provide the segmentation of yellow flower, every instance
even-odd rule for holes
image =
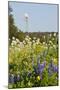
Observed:
[[[40,76],[37,76],[37,80],[40,80]]]
[[[53,61],[56,65],[57,63],[57,58],[54,58]]]

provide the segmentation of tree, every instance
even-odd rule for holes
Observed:
[[[12,37],[18,38],[18,39],[22,41],[24,38],[24,34],[21,30],[20,31],[16,25],[15,25],[13,16],[12,11],[13,11],[11,7],[9,5],[8,7],[8,13],[9,11],[8,17],[8,21],[9,29],[9,33],[10,43],[12,41]]]

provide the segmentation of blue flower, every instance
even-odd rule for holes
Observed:
[[[14,83],[14,74],[10,74],[9,77],[9,83]]]
[[[51,59],[49,66],[50,68],[53,67],[53,61]]]
[[[54,65],[53,66],[53,70],[54,72],[58,72],[58,67]]]
[[[38,74],[38,70],[36,66],[33,66],[34,70],[35,73]]]
[[[52,67],[48,67],[48,74],[50,77],[53,73],[53,68]]]
[[[39,62],[38,64],[38,68],[37,68],[40,75],[42,73],[45,67],[45,62],[41,64]]]
[[[14,83],[17,83],[17,75],[14,75]]]
[[[48,74],[51,75],[55,72],[58,72],[58,67],[55,65],[54,64],[52,60],[51,61],[48,67]]]
[[[17,78],[18,83],[20,80],[20,75],[18,73]]]

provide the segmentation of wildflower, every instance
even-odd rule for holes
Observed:
[[[36,37],[33,37],[34,40],[36,40]]]
[[[37,80],[39,81],[40,80],[40,76],[37,76]]]
[[[57,62],[57,58],[54,58],[53,61],[56,65]]]
[[[56,50],[56,45],[53,44],[53,46]]]
[[[16,41],[14,40],[12,41],[13,45],[16,45]]]
[[[12,40],[15,40],[15,37],[12,37]]]
[[[39,38],[36,40],[36,44],[39,44],[40,43],[40,39]]]
[[[16,42],[19,43],[20,42],[19,39],[16,39]]]
[[[17,83],[17,75],[14,75],[14,83]]]
[[[28,41],[28,38],[26,36],[25,40]]]
[[[34,43],[35,43],[35,40],[31,41]]]
[[[20,75],[18,73],[17,78],[18,83],[20,80]]]
[[[49,44],[53,44],[52,41],[49,41]]]
[[[56,33],[54,33],[54,36],[56,36]]]
[[[9,83],[14,83],[14,75],[13,74],[9,74]]]
[[[41,65],[40,62],[40,57],[39,55],[37,59],[37,63],[38,67],[37,65],[38,72],[40,75],[43,71],[46,63],[45,60]]]
[[[26,43],[23,39],[23,44],[27,44]]]
[[[36,43],[33,43],[33,49],[37,48],[36,47]]]
[[[29,39],[30,40],[31,40],[30,36]]]
[[[43,45],[45,45],[45,42],[43,42]]]
[[[40,75],[43,71],[45,66],[45,62],[41,64],[38,63],[38,71]]]
[[[20,48],[23,48],[24,46],[25,45],[21,42],[18,44],[20,44]]]
[[[58,67],[54,65],[53,61],[51,59],[51,61],[48,67],[48,74],[51,75],[55,72],[58,72]]]
[[[11,44],[12,48],[14,45],[12,42]]]
[[[50,69],[53,65],[53,60],[51,60],[49,65]]]
[[[53,66],[53,70],[54,72],[58,72],[58,67],[54,65]]]
[[[27,38],[29,38],[28,34],[26,37]]]
[[[50,32],[49,36],[51,37],[52,35]]]
[[[37,75],[38,73],[38,68],[37,70],[36,66],[33,66],[34,71]]]
[[[50,77],[53,73],[53,68],[52,67],[48,67],[48,74]]]
[[[44,34],[44,38],[45,40],[45,36]]]

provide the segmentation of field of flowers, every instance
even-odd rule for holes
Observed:
[[[45,36],[42,36],[44,40],[45,41],[41,43],[41,41],[40,43],[41,38],[32,37],[34,38],[32,40],[31,37],[28,35],[27,34],[25,38],[22,42],[18,39],[14,37],[12,37],[12,41],[10,45],[9,46],[9,88],[18,88],[33,87],[53,86],[57,86],[58,84],[58,35],[59,34],[55,33],[52,35],[53,34],[48,34],[47,39],[46,41],[45,37],[47,36],[43,35]]]

